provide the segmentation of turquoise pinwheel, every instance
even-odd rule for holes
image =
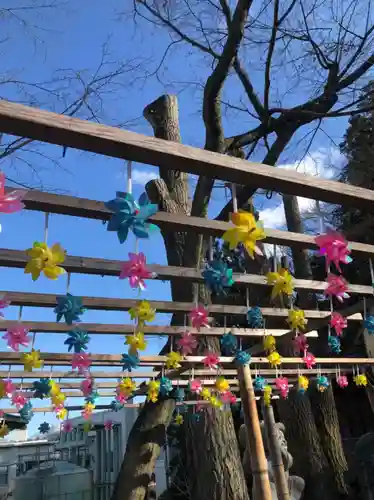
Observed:
[[[249,327],[255,329],[260,329],[264,327],[264,320],[262,312],[260,307],[256,306],[249,309],[248,310],[247,315],[247,319]]]
[[[374,316],[370,315],[369,315],[364,321],[363,323],[364,327],[370,335],[374,334]]]
[[[124,405],[117,400],[113,400],[110,405],[110,408],[114,411],[116,412],[119,411],[124,408]]]
[[[177,387],[175,388],[174,388],[170,396],[178,402],[182,402],[183,401],[185,397],[185,393],[184,389]]]
[[[249,364],[250,364],[251,360],[251,354],[247,352],[242,350],[238,350],[236,353],[235,358],[236,363],[237,363],[242,366]]]
[[[229,355],[233,355],[236,351],[238,346],[238,341],[236,337],[230,332],[228,332],[223,335],[220,340],[222,350],[223,354],[229,356]]]
[[[64,296],[59,296],[56,298],[57,302],[57,306],[54,310],[57,316],[56,321],[59,322],[64,317],[66,324],[70,325],[77,322],[81,322],[80,316],[86,311],[83,307],[82,301],[82,297],[76,297],[68,293]]]
[[[254,379],[253,383],[254,389],[259,391],[263,391],[265,386],[267,385],[267,380],[260,376],[258,376]]]
[[[225,288],[229,288],[234,284],[233,275],[233,270],[227,266],[225,262],[220,259],[216,259],[209,261],[206,265],[206,267],[202,273],[202,275],[208,288],[214,293],[218,295],[226,295],[226,291]]]
[[[33,396],[36,398],[43,399],[49,397],[51,390],[50,378],[42,378],[38,381],[34,381],[33,384],[33,388],[34,392]]]
[[[327,377],[323,375],[317,377],[317,389],[322,392],[329,387],[330,383]]]
[[[126,370],[130,372],[134,369],[138,368],[138,367],[140,363],[139,356],[136,354],[129,354],[126,353],[122,355],[121,364],[122,362],[122,370],[124,371]]]
[[[95,404],[97,400],[99,397],[98,391],[97,390],[93,390],[91,394],[87,396],[86,395],[85,402],[88,403]]]
[[[31,402],[27,402],[19,411],[19,414],[22,419],[28,423],[30,422],[34,415],[32,408],[33,408]]]
[[[76,329],[68,332],[68,337],[65,341],[64,344],[68,346],[68,352],[74,350],[75,353],[81,353],[87,349],[87,345],[90,340],[89,334],[85,331],[83,331]]]
[[[149,233],[157,227],[153,224],[146,221],[158,211],[158,205],[150,203],[146,193],[143,193],[137,202],[131,194],[117,191],[116,198],[104,204],[113,214],[110,219],[107,228],[108,231],[117,232],[118,239],[121,244],[125,242],[128,236],[130,229],[137,238],[145,239],[149,237]]]
[[[40,434],[47,434],[50,430],[51,428],[49,423],[45,422],[42,422],[38,428]]]
[[[159,392],[161,396],[167,396],[173,389],[172,383],[170,379],[167,377],[164,376],[160,378],[160,387]]]
[[[339,337],[333,336],[329,336],[328,339],[328,344],[330,352],[335,354],[339,354],[341,351],[341,343]]]

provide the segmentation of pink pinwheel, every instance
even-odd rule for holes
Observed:
[[[229,391],[227,391],[220,396],[222,403],[227,404],[235,404],[237,400],[236,396],[233,393]]]
[[[193,350],[196,349],[197,345],[197,341],[195,337],[189,332],[186,332],[182,334],[180,339],[178,339],[177,343],[177,347],[180,349],[183,356],[186,356],[193,353]]]
[[[4,381],[4,386],[5,394],[6,394],[9,399],[15,391],[15,386],[11,380],[9,379],[5,380]]]
[[[18,353],[20,346],[28,347],[29,343],[31,339],[28,335],[29,329],[25,328],[21,323],[17,323],[11,327],[10,326],[5,334],[2,338],[7,341],[7,345],[12,349]]]
[[[293,340],[294,351],[295,355],[301,354],[305,352],[308,348],[307,339],[305,335],[303,334],[298,334]]]
[[[320,248],[320,255],[325,256],[326,258],[326,270],[328,271],[331,263],[334,263],[338,271],[341,272],[340,263],[349,264],[352,260],[350,256],[349,257],[350,251],[348,247],[348,243],[343,235],[335,231],[330,230],[326,234],[320,235],[315,238],[315,242]]]
[[[128,395],[120,392],[118,392],[115,398],[119,403],[123,405],[127,402],[128,398]],[[119,388],[115,389],[118,391],[119,391]]]
[[[341,375],[336,378],[336,381],[338,385],[340,388],[344,388],[348,386],[348,379],[345,375]]]
[[[333,312],[331,316],[330,325],[333,329],[334,327],[337,336],[341,336],[343,332],[343,329],[347,327],[347,319],[343,317],[340,313],[334,312]]]
[[[23,394],[18,392],[14,392],[12,395],[12,405],[16,406],[16,407],[18,410],[24,406],[27,402],[27,398],[23,396]]]
[[[194,393],[200,394],[202,390],[203,386],[201,381],[197,379],[195,379],[190,381],[190,388],[191,392],[196,392]]]
[[[4,410],[0,409],[0,418],[3,418],[5,414]]]
[[[104,422],[104,426],[105,430],[112,430],[113,426],[113,421],[111,420],[107,420]]]
[[[189,317],[191,321],[192,327],[197,329],[199,331],[202,327],[209,328],[209,326],[208,311],[202,306],[198,306],[192,310],[189,314]]]
[[[205,367],[206,367],[212,370],[216,370],[218,367],[220,361],[218,356],[217,355],[217,354],[210,352],[209,351],[206,355],[206,356],[202,361]]]
[[[26,190],[16,190],[5,193],[5,176],[3,172],[0,172],[0,212],[8,214],[17,212],[23,209],[24,207],[22,200],[26,194]]]
[[[287,378],[283,377],[279,377],[275,379],[275,383],[276,387],[280,392],[282,398],[286,399],[288,397],[289,389],[289,383]]]
[[[121,266],[121,272],[119,278],[122,279],[129,278],[129,283],[132,288],[139,288],[143,291],[146,287],[144,280],[147,279],[153,278],[154,274],[147,269],[146,262],[146,257],[141,251],[139,254],[129,253],[129,261],[124,262]]]
[[[83,374],[87,373],[89,369],[91,364],[90,356],[88,353],[82,352],[80,353],[74,353],[72,357],[72,366],[73,370],[77,369],[79,374]]]
[[[330,297],[335,296],[341,303],[345,299],[349,298],[349,296],[346,292],[348,291],[348,285],[346,281],[342,276],[338,276],[330,273],[327,278],[327,282],[328,286],[325,290],[325,295]]]
[[[73,425],[71,421],[69,420],[67,420],[63,422],[61,426],[62,431],[68,433],[72,432],[73,428]]]
[[[316,364],[315,356],[311,353],[309,352],[305,352],[303,360],[307,368],[310,369]]]
[[[1,296],[0,297],[0,309],[4,309],[8,307],[11,303],[10,301],[5,300],[5,296],[3,295]],[[0,310],[0,317],[4,317],[4,315]]]
[[[90,396],[94,388],[94,380],[92,377],[88,377],[82,381],[80,387],[80,388],[82,392],[85,397]]]

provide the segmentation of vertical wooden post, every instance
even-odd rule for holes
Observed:
[[[249,448],[253,479],[257,496],[255,500],[272,500],[272,496],[269,479],[267,461],[265,453],[261,430],[257,409],[256,402],[249,365],[245,365],[238,367],[238,376],[240,384],[240,393],[242,401],[244,420]]]
[[[279,500],[290,500],[290,494],[282,457],[280,445],[276,432],[276,428],[274,414],[272,406],[263,405],[264,422],[268,447],[274,476],[278,499]]]

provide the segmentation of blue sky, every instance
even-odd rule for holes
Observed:
[[[141,21],[135,26],[130,16],[120,15],[121,2],[114,0],[103,2],[80,0],[58,10],[46,10],[41,13],[23,12],[25,23],[11,17],[2,22],[5,36],[10,35],[10,41],[0,45],[2,65],[6,70],[6,77],[12,80],[39,83],[78,73],[86,79],[94,72],[102,56],[102,45],[107,42],[108,50],[107,62],[130,61],[132,66],[139,66],[136,70],[126,73],[114,84],[105,89],[100,116],[105,123],[120,124],[127,122],[132,129],[150,135],[152,130],[142,117],[143,107],[164,92],[178,93],[182,136],[183,142],[200,147],[204,142],[204,130],[201,115],[201,95],[198,87],[187,83],[205,79],[210,68],[200,55],[183,46],[168,59],[160,80],[152,76],[144,77],[144,71],[153,72],[169,39],[168,33]],[[45,145],[4,161],[0,166],[12,179],[38,187],[40,178],[47,189],[105,201],[113,198],[116,190],[124,190],[126,165],[121,161],[68,149],[65,159],[61,158],[62,148]],[[129,251],[134,251],[134,241],[131,237],[123,246],[119,244],[115,235],[107,232],[100,221],[52,215],[50,219],[49,243],[60,242],[69,254],[125,260]],[[3,248],[28,249],[35,240],[43,240],[44,214],[25,211],[19,214],[0,217],[3,228],[1,239]],[[37,102],[47,109],[64,110],[64,100],[70,104],[81,91],[76,79],[70,82],[66,80],[58,98],[32,86],[22,87],[17,83],[0,84],[0,97],[20,102]],[[70,290],[74,295],[86,295],[129,298],[137,295],[125,282],[109,277],[72,275]],[[62,277],[56,283],[41,277],[35,284],[23,270],[1,269],[2,282],[1,289],[62,294],[66,293],[66,278]],[[124,350],[121,336],[92,336],[90,351],[94,353],[120,353]],[[152,242],[140,242],[139,249],[145,253],[149,263],[166,263],[161,235],[152,235]],[[36,347],[44,351],[65,352],[64,335],[37,334]],[[128,313],[87,311],[83,319],[88,322],[128,323]],[[169,284],[155,281],[149,283],[143,298],[154,299],[170,299]],[[143,191],[144,181],[157,170],[143,165],[134,165],[134,193],[138,196]],[[225,132],[228,136],[245,129],[251,124],[247,116],[225,116]],[[53,310],[26,308],[23,312],[23,318],[29,320],[54,320]],[[318,134],[313,148],[314,152],[322,151],[325,159],[330,157],[331,143],[325,134]],[[296,140],[294,145],[282,158],[282,163],[292,165],[303,153]],[[271,223],[272,212],[280,203],[279,197],[275,197],[265,205],[263,197],[258,200],[259,208],[266,211],[267,220]],[[338,143],[344,131],[346,123],[333,121],[325,126]],[[210,210],[212,215],[218,212],[225,200],[222,189],[214,192]],[[30,426],[30,433],[34,433],[41,421],[56,422],[53,416],[36,414]],[[149,343],[148,353],[157,353],[163,344],[164,339],[156,338]],[[226,93],[230,95],[240,91],[237,83],[231,78]],[[17,319],[19,309],[11,307],[6,312],[6,319]],[[157,323],[166,325],[170,318],[166,315],[158,315]],[[23,0],[13,0],[12,5],[25,5]],[[50,83],[47,87],[56,89],[60,83]],[[0,341],[0,348],[5,349],[4,341]],[[36,23],[43,29],[33,28]],[[296,93],[294,99],[303,98]],[[324,171],[323,159],[320,174]],[[278,226],[283,224],[280,216]]]

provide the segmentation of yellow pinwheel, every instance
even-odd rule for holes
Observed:
[[[215,396],[211,396],[209,399],[210,404],[215,408],[219,409],[222,408],[223,404],[222,401]]]
[[[10,432],[9,428],[5,422],[0,427],[0,438],[2,438],[6,437],[9,433]]]
[[[298,378],[298,389],[300,393],[304,393],[308,388],[309,386],[309,382],[308,378],[302,375],[301,374]]]
[[[127,377],[128,378],[121,379],[121,380],[118,384],[117,388],[120,393],[128,396],[132,394],[135,390],[136,388],[136,384],[131,378]]]
[[[147,346],[147,342],[144,338],[144,333],[141,332],[137,332],[132,335],[127,335],[125,344],[129,346],[129,350],[131,354],[136,354],[139,349],[139,351],[143,351],[145,350]]]
[[[288,319],[287,321],[291,328],[297,331],[301,330],[305,330],[308,321],[305,317],[305,312],[302,310],[297,309],[293,309],[288,311]]]
[[[24,370],[28,372],[32,372],[33,369],[39,369],[43,367],[44,363],[40,358],[40,350],[38,350],[32,349],[31,352],[22,353],[21,358],[24,365]]]
[[[66,396],[61,392],[57,392],[59,393],[51,394],[51,400],[54,406],[55,405],[56,407],[60,406],[64,406],[63,405],[66,399]]]
[[[216,379],[215,388],[216,386],[217,391],[221,393],[225,393],[229,391],[230,390],[230,386],[228,380],[221,376]]]
[[[59,384],[55,382],[55,381],[51,379],[49,383],[50,387],[50,393],[52,396],[55,395],[59,394],[61,391]]]
[[[25,251],[30,260],[25,267],[25,274],[31,274],[33,282],[39,278],[42,271],[46,277],[50,279],[55,280],[61,275],[66,272],[63,268],[58,265],[62,264],[65,260],[66,252],[59,244],[55,244],[51,247],[48,247],[46,243],[34,242],[33,247]]]
[[[366,387],[368,383],[368,382],[367,378],[365,374],[359,374],[354,377],[354,381],[357,386],[361,386]]]
[[[181,364],[179,363],[183,360],[183,356],[178,352],[172,351],[167,354],[167,356],[166,365],[167,369],[173,369],[180,368]]]
[[[278,268],[278,272],[271,272],[267,273],[267,283],[273,287],[271,297],[273,299],[279,295],[283,294],[288,295],[292,295],[294,289],[293,282],[293,278],[287,269],[283,268]]]
[[[269,406],[268,407],[271,405],[272,387],[268,385],[266,385],[263,390],[263,398],[265,406]]]
[[[229,229],[224,233],[222,237],[229,245],[230,250],[236,248],[239,243],[242,243],[250,256],[254,259],[254,254],[263,255],[261,250],[257,245],[257,241],[263,240],[267,237],[261,224],[257,222],[253,214],[239,209],[239,211],[231,215],[231,220],[235,226],[235,227]]]
[[[182,425],[184,421],[184,419],[182,415],[181,414],[177,414],[175,418],[175,424],[178,425]]]
[[[277,351],[274,351],[268,355],[267,358],[271,366],[271,367],[275,367],[281,365],[282,361],[282,359],[280,355]]]
[[[133,308],[130,309],[129,312],[131,319],[137,319],[141,324],[147,321],[148,322],[152,322],[155,318],[156,310],[151,307],[149,302],[145,300],[143,301],[142,301]]]
[[[68,413],[66,409],[67,408],[59,407],[58,406],[58,411],[56,412],[56,416],[58,420],[65,420],[65,417],[66,419]]]
[[[148,383],[147,400],[152,402],[154,403],[158,401],[158,397],[160,388],[160,381],[152,381],[152,380]]]
[[[201,390],[200,395],[205,401],[209,401],[211,397],[211,391],[207,388],[205,387]]]
[[[276,349],[276,341],[274,337],[275,336],[269,335],[264,336],[263,345],[265,352],[271,353],[272,352]]]

